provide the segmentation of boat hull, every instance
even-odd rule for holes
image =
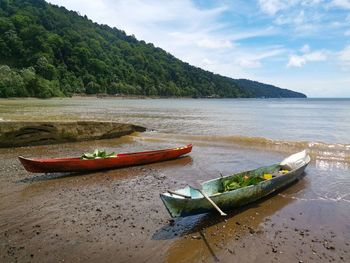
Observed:
[[[269,180],[266,180],[257,184],[218,194],[210,195],[210,198],[222,209],[229,209],[239,207],[258,200],[292,183],[300,178],[309,162],[308,160],[304,165],[294,169],[288,173]],[[168,211],[172,217],[182,217],[215,211],[215,208],[202,196],[195,190],[188,187],[177,192],[184,194],[185,192],[192,197],[190,198],[186,198],[166,193],[160,195],[161,198]],[[212,190],[209,188],[217,188],[217,185],[221,183],[222,178],[206,182],[203,185],[203,190],[208,193]],[[270,165],[272,166],[263,167],[249,172],[257,172],[261,173],[273,171],[278,168],[281,164]]]
[[[69,172],[81,172],[111,169],[132,166],[164,161],[174,159],[189,153],[193,149],[191,144],[184,147],[169,149],[154,151],[131,153],[127,153],[119,154],[115,157],[111,158],[96,159],[90,160],[83,160],[80,158],[54,158],[42,159],[38,158],[32,159],[22,157],[18,157],[25,169],[30,172],[37,173]]]

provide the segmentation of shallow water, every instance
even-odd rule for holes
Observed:
[[[107,262],[119,257],[123,263],[129,260],[151,262],[157,259],[167,262],[212,262],[216,257],[230,263],[233,256],[227,249],[233,247],[239,251],[233,258],[241,262],[272,261],[270,241],[284,252],[273,256],[281,262],[321,262],[349,260],[349,241],[350,191],[350,100],[231,100],[153,99],[139,100],[76,98],[69,99],[33,100],[0,100],[0,121],[17,120],[98,120],[127,122],[146,126],[150,131],[125,137],[121,139],[10,149],[0,149],[0,155],[4,163],[0,170],[0,209],[5,223],[0,228],[0,232],[6,231],[18,238],[17,245],[22,241],[12,224],[23,228],[34,249],[40,247],[43,240],[56,240],[37,253],[52,252],[52,260],[69,259],[72,252],[82,263],[87,257],[92,262],[95,258],[89,250],[90,239],[95,241],[91,248],[96,257],[103,255]],[[210,215],[177,220],[174,227],[166,223],[169,217],[158,196],[162,190],[179,188],[197,181],[205,181],[213,178],[278,162],[288,155],[305,148],[309,149],[312,159],[303,179],[273,196],[230,215],[226,220]],[[195,146],[189,157],[154,165],[129,168],[74,177],[35,175],[28,174],[17,164],[16,156],[71,156],[98,148],[120,152],[128,152],[178,146],[192,142]],[[120,222],[116,239],[111,237],[116,231],[109,218],[101,220],[93,205],[102,206],[102,213],[124,216],[133,222],[140,233],[127,221]],[[266,233],[255,238],[235,222],[244,222],[254,229],[262,227]],[[333,240],[336,247],[335,252],[324,247],[317,248],[313,240]],[[31,235],[31,225],[42,221],[44,237]],[[206,241],[190,238],[202,229],[206,230]],[[308,229],[310,236],[299,235],[300,229]],[[115,210],[114,201],[121,205],[121,209]],[[255,245],[257,249],[249,245],[242,247],[243,243]],[[236,242],[237,232],[242,237]],[[57,230],[62,240],[55,236]],[[315,257],[315,251],[323,258]],[[76,221],[84,223],[78,227]],[[74,234],[77,227],[79,234]]]
[[[119,99],[73,98],[71,99],[52,99],[46,100],[30,99],[0,100],[0,121],[21,120],[96,120],[124,122],[142,125],[152,131],[141,135],[142,140],[158,142],[179,142],[199,144],[208,146],[210,155],[210,147],[237,147],[265,152],[278,152],[285,155],[307,148],[319,171],[331,171],[335,169],[348,170],[350,163],[350,99]],[[346,178],[333,179],[330,189],[339,188],[349,189],[350,176]]]
[[[102,99],[90,98],[76,99],[61,99],[39,100],[32,99],[20,100],[0,100],[0,119],[5,120],[74,120],[78,119],[91,120],[105,120],[127,122],[144,125],[150,129],[154,129],[161,132],[197,135],[260,137],[276,140],[316,142],[350,144],[350,99],[133,99]]]
[[[142,125],[158,133],[153,137],[159,136],[167,139],[181,135],[192,141],[206,141],[213,144],[238,144],[247,147],[265,149],[290,153],[301,149],[308,148],[312,155],[319,160],[330,160],[350,163],[350,99],[191,99],[114,99],[75,98],[71,99],[61,99],[39,100],[34,99],[16,100],[0,100],[0,121],[17,120],[96,120],[126,122]]]

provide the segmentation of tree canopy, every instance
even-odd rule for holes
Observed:
[[[47,3],[42,0],[0,0],[0,97],[20,97],[33,96],[45,98],[55,96],[67,96],[78,93],[95,94],[99,93],[154,96],[226,97],[305,97],[305,95],[288,90],[283,90],[276,87],[250,81],[236,80],[206,71],[183,62],[172,55],[150,43],[138,40],[133,36],[128,36],[124,31],[104,25],[97,24],[73,11]]]

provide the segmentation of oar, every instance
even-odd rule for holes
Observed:
[[[222,216],[227,216],[227,214],[222,211],[215,203],[216,202],[213,202],[211,198],[199,188],[194,187],[190,185],[189,186],[189,187],[197,191],[203,195],[212,205],[220,214]]]
[[[171,190],[167,190],[167,192],[173,195],[175,195],[186,198],[191,198],[191,196],[189,196],[182,194],[176,192]]]

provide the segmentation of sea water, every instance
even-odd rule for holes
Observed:
[[[138,124],[146,127],[148,131],[133,137],[134,141],[143,142],[137,147],[152,149],[190,143],[194,143],[194,149],[198,148],[196,161],[193,166],[205,170],[203,179],[210,179],[222,172],[252,168],[253,165],[264,165],[295,152],[305,149],[309,150],[312,160],[308,180],[313,183],[307,188],[306,194],[299,198],[317,198],[331,200],[350,200],[350,99],[144,99],[86,98],[51,99],[47,100],[29,99],[0,100],[0,126],[3,121],[43,120],[50,121],[87,120],[110,121]],[[213,166],[219,172],[215,175],[211,174]]]

